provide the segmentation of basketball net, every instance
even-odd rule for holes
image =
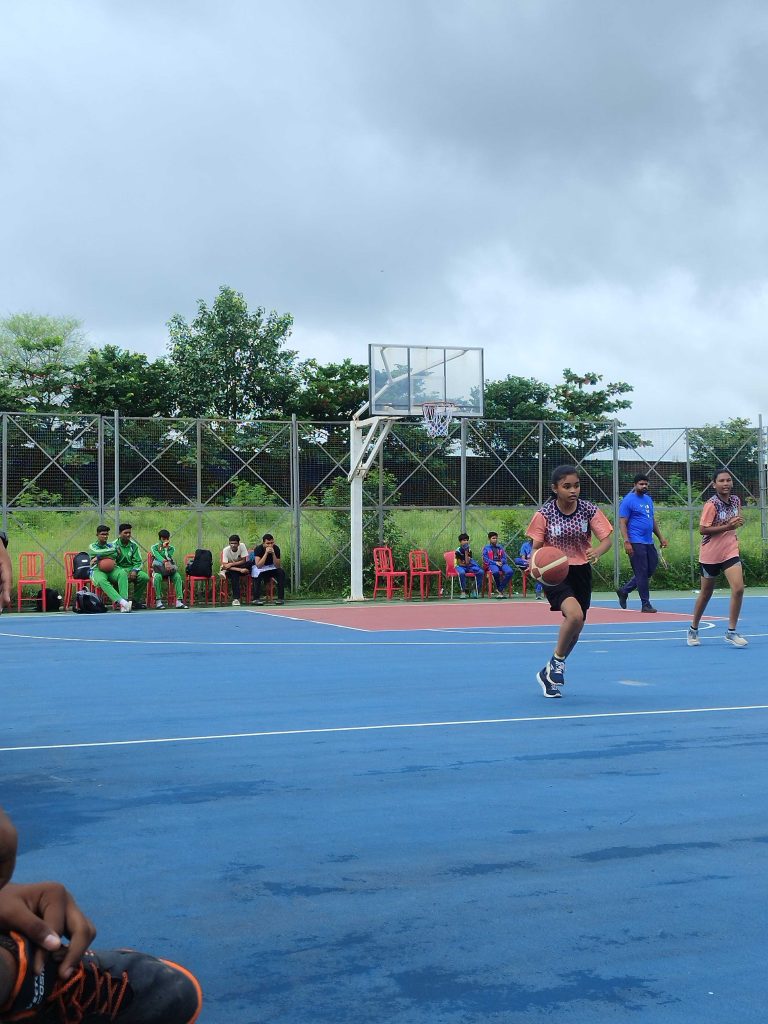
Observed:
[[[423,423],[424,429],[431,438],[448,436],[450,426],[456,407],[453,403],[445,401],[422,403]]]

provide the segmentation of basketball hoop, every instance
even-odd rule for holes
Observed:
[[[453,403],[445,401],[422,403],[423,425],[428,435],[432,438],[448,436],[450,424],[457,408]]]

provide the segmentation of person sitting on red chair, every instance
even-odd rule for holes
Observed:
[[[509,565],[505,549],[498,542],[498,534],[493,531],[488,533],[488,544],[484,546],[482,554],[484,569],[492,574],[496,587],[496,598],[503,598],[507,596],[507,588],[514,574],[514,568]]]
[[[459,546],[455,552],[455,567],[458,574],[461,591],[460,598],[467,599],[467,572],[475,577],[469,593],[475,599],[478,595],[479,587],[483,577],[483,571],[473,557],[469,544],[469,534],[463,533],[458,536]]]
[[[279,605],[284,604],[285,572],[281,565],[281,556],[280,549],[275,543],[272,535],[268,533],[263,535],[261,544],[256,546],[249,560],[251,567],[251,574],[254,578],[254,604],[259,605],[264,605],[265,601],[261,596],[261,586],[264,578],[273,578],[277,581],[278,597],[275,603]]]

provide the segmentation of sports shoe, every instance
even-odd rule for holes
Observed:
[[[164,609],[165,607],[164,603],[161,601],[156,601],[155,607],[158,609]]]
[[[737,647],[744,647],[748,646],[748,642],[745,637],[738,633],[734,630],[728,629],[724,636],[724,640],[730,644]]]
[[[642,605],[641,610],[642,613],[657,613],[658,610],[649,603],[649,604]]]
[[[237,599],[233,599],[231,603],[233,608],[234,607],[240,607],[240,601]]]
[[[3,936],[2,944],[16,959],[19,969],[12,1000],[0,1009],[0,1016],[4,1022],[45,1020],[45,1024],[98,1024],[109,1022],[124,1024],[193,1024],[199,1015],[202,1003],[202,992],[196,978],[180,965],[131,950],[87,951],[72,976],[65,982],[57,977],[57,965],[51,956],[47,957],[41,974],[35,975],[33,967],[33,950],[30,943],[13,932],[10,937]]]
[[[473,600],[478,598],[478,591],[476,586],[474,589],[470,591],[470,596]]]
[[[495,595],[496,599],[503,599],[505,598],[505,594],[501,591],[497,591]]]
[[[266,604],[266,600],[262,598],[258,599],[253,602],[256,606],[263,606]]]
[[[146,606],[142,602],[138,602],[134,600],[132,603],[132,611],[144,610]]]
[[[627,607],[628,596],[627,592],[620,588],[616,590],[616,592],[618,598],[619,604],[622,609],[626,609]]]
[[[550,683],[554,686],[561,686],[565,684],[565,660],[553,656],[544,670]]]
[[[132,608],[132,601],[122,600],[120,602],[120,611],[123,613],[130,613]]]
[[[187,605],[181,600],[177,600],[176,604],[176,608],[178,609],[182,609],[187,608]]]
[[[462,590],[459,595],[461,600],[467,599],[468,595],[467,595],[466,591]]]
[[[286,600],[279,598],[275,600],[275,604],[278,605],[284,605]]]
[[[537,673],[536,679],[543,691],[545,697],[550,698],[561,698],[562,696],[561,692],[550,681],[547,677],[547,666]]]
[[[699,637],[698,630],[691,627],[688,631],[687,638],[687,644],[689,647],[698,646],[700,645],[700,641]]]

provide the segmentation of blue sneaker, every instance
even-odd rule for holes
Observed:
[[[562,696],[561,691],[551,683],[547,676],[547,672],[548,666],[537,673],[536,679],[543,691],[544,696],[547,698],[561,698]]]
[[[553,655],[545,669],[546,674],[549,681],[553,686],[559,687],[565,685],[565,661],[556,657]]]

